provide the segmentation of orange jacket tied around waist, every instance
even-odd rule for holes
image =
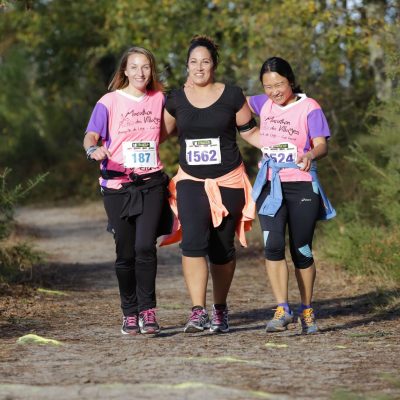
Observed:
[[[223,203],[220,191],[219,186],[231,188],[243,188],[245,195],[245,205],[242,211],[242,215],[236,228],[236,233],[242,246],[247,247],[245,232],[251,229],[252,222],[255,217],[255,204],[251,196],[252,187],[245,171],[244,165],[242,164],[234,170],[220,177],[213,179],[200,179],[192,176],[186,173],[180,168],[175,176],[171,180],[169,184],[170,197],[169,200],[171,208],[175,215],[175,219],[172,233],[164,237],[160,245],[161,246],[172,244],[180,241],[182,237],[181,227],[177,209],[177,197],[176,186],[179,181],[184,180],[190,180],[204,182],[205,191],[209,201],[210,205],[212,221],[214,227],[218,227],[222,221],[229,213]]]

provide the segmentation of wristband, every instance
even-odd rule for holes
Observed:
[[[94,145],[90,146],[86,151],[86,155],[88,160],[95,161],[91,158],[91,154],[93,154],[98,148],[98,146]]]

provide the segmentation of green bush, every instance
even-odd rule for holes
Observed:
[[[30,275],[33,265],[38,263],[43,260],[41,253],[33,249],[28,243],[24,242],[13,244],[8,244],[5,242],[0,242],[0,283],[17,281],[28,273]]]
[[[21,273],[21,271],[26,271],[30,269],[34,263],[40,262],[40,253],[35,251],[27,242],[11,243],[7,239],[13,229],[15,208],[16,202],[25,197],[27,193],[44,180],[46,174],[38,176],[35,180],[30,180],[24,185],[20,184],[10,189],[7,186],[7,176],[10,174],[11,170],[7,168],[0,175],[0,282],[11,281],[16,279]]]
[[[389,102],[382,105],[373,107],[371,113],[379,121],[369,129],[369,135],[351,147],[348,160],[353,178],[353,183],[357,190],[351,189],[354,193],[351,200],[338,207],[338,217],[332,222],[322,226],[328,240],[324,245],[325,251],[328,256],[339,262],[350,271],[356,273],[380,276],[400,283],[400,201],[400,143],[397,138],[400,130],[400,91],[396,90]]]
[[[5,168],[3,172],[0,175],[0,240],[7,238],[12,230],[12,225],[14,220],[15,206],[17,202],[26,196],[26,194],[41,182],[42,182],[47,174],[40,175],[33,180],[29,180],[25,185],[19,184],[10,190],[7,186],[7,176],[11,173],[11,169]]]
[[[371,226],[364,222],[358,223],[353,221],[345,222],[343,217],[339,217],[336,221],[324,226],[325,233],[324,242],[324,252],[330,258],[338,262],[350,272],[361,275],[378,276],[390,281],[400,282],[400,247],[399,242],[400,232],[399,228],[390,229],[383,226]],[[346,211],[342,208],[339,212]]]

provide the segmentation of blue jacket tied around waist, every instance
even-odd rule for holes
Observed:
[[[282,168],[300,168],[294,163],[279,163],[268,157],[264,157],[260,168],[253,186],[252,195],[253,200],[256,202],[260,195],[263,188],[267,182],[267,172],[270,167],[272,170],[270,194],[265,199],[258,212],[259,214],[274,217],[283,203],[282,190],[279,172]],[[318,179],[316,162],[312,162],[310,172],[312,179],[312,183],[315,191],[317,189],[321,197],[323,205],[318,216],[318,220],[328,220],[333,218],[336,216],[336,212],[324,192]]]

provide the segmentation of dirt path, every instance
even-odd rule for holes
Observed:
[[[302,337],[296,324],[283,334],[265,334],[265,322],[273,313],[274,302],[263,272],[261,252],[239,250],[238,266],[229,301],[231,312],[231,333],[224,335],[183,335],[182,330],[190,306],[180,269],[180,255],[177,247],[159,249],[159,271],[157,285],[159,318],[163,329],[158,337],[123,337],[120,333],[120,316],[117,287],[112,265],[114,249],[111,236],[105,232],[104,213],[100,204],[91,204],[83,207],[19,210],[18,219],[26,235],[32,237],[37,246],[50,254],[50,265],[35,268],[33,276],[36,289],[16,288],[0,295],[0,399],[58,400],[69,399],[231,399],[400,399],[399,357],[400,351],[399,313],[388,310],[389,290],[378,292],[326,265],[320,266],[315,301],[321,333],[313,336]],[[17,343],[18,338],[29,333],[60,341],[62,346]],[[292,303],[296,304],[298,294],[291,276]],[[41,289],[50,289],[56,292],[46,292]]]

